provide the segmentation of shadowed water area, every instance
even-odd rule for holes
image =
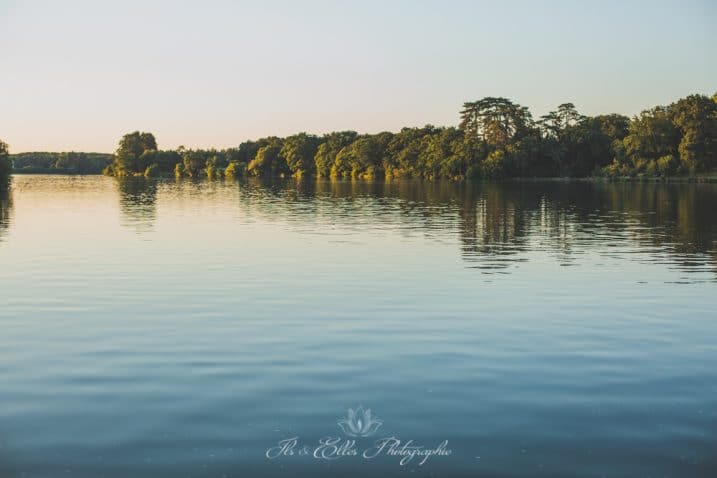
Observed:
[[[9,188],[0,188],[0,477],[273,477],[372,476],[561,477],[716,476],[717,467],[717,185],[567,181],[460,184],[448,182],[226,181],[124,180],[95,176],[15,176]],[[325,460],[298,453],[269,458],[266,451],[292,436],[313,450],[325,436],[353,440],[359,453],[386,436],[434,448],[446,439],[452,454],[400,464],[400,457],[383,453],[371,459],[348,455]],[[337,422],[361,404],[383,423],[372,436],[348,437]]]

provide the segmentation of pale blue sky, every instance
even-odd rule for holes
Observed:
[[[713,0],[653,1],[492,1],[226,1],[0,1],[0,136],[16,152],[36,150],[113,151],[121,134],[139,129],[154,132],[161,147],[228,147],[259,136],[352,129],[362,132],[395,131],[404,126],[456,125],[461,102],[487,96],[505,96],[529,107],[536,117],[569,100],[584,114],[617,112],[630,115],[657,104],[665,104],[693,92],[712,94],[717,90],[717,5]]]

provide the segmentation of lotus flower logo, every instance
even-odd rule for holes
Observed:
[[[354,437],[367,437],[376,433],[383,423],[381,420],[372,417],[370,408],[365,410],[361,405],[355,411],[349,407],[347,417],[340,419],[337,423],[342,430],[347,436]]]

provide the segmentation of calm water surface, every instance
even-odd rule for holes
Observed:
[[[293,477],[297,476],[636,477],[717,477],[717,185],[563,182],[462,185],[447,183],[257,182],[122,181],[101,177],[15,176],[11,189],[0,194],[0,477]],[[291,436],[313,450],[323,437],[347,438],[336,421],[361,404],[384,423],[373,436],[354,438],[359,453],[382,437],[394,437],[433,449],[445,440],[452,454],[399,465],[400,457],[382,454],[371,460],[351,455],[328,461],[299,454],[267,459],[266,451]]]

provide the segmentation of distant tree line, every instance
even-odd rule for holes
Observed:
[[[19,173],[70,174],[100,174],[113,160],[113,155],[104,153],[62,152],[58,153],[54,152],[29,152],[10,155],[13,165],[14,172]]]
[[[284,138],[270,137],[242,143],[237,147],[220,150],[197,150],[180,147],[175,150],[160,150],[152,133],[136,132],[122,136],[114,156],[95,153],[24,153],[11,156],[17,172],[46,172],[103,173],[116,176],[142,176],[215,177],[244,175],[259,176],[308,176],[361,179],[406,177],[464,179],[468,178],[626,176],[650,177],[687,176],[713,172],[717,167],[717,94],[711,98],[703,95],[690,95],[671,104],[646,110],[631,119],[618,114],[587,116],[580,114],[572,103],[561,104],[554,111],[535,119],[527,108],[505,98],[489,97],[463,104],[458,127],[438,127],[404,128],[398,133],[359,134],[354,131],[333,132],[320,136],[302,133]],[[9,174],[7,146],[3,142],[0,151],[0,174]]]
[[[535,120],[527,108],[504,98],[489,97],[463,104],[459,127],[439,127],[405,128],[397,133],[359,134],[353,131],[334,132],[320,136],[302,133],[284,138],[270,137],[245,142],[234,148],[219,150],[193,150],[182,147],[172,151],[159,151],[153,134],[136,132],[123,136],[115,155],[114,162],[105,170],[106,174],[121,176],[143,175],[147,176],[170,175],[185,177],[212,177],[241,175],[264,176],[312,176],[338,178],[384,178],[405,177],[462,179],[467,178],[695,175],[717,169],[717,96],[690,95],[670,105],[652,108],[631,119],[618,114],[587,116],[580,114],[570,102]]]

